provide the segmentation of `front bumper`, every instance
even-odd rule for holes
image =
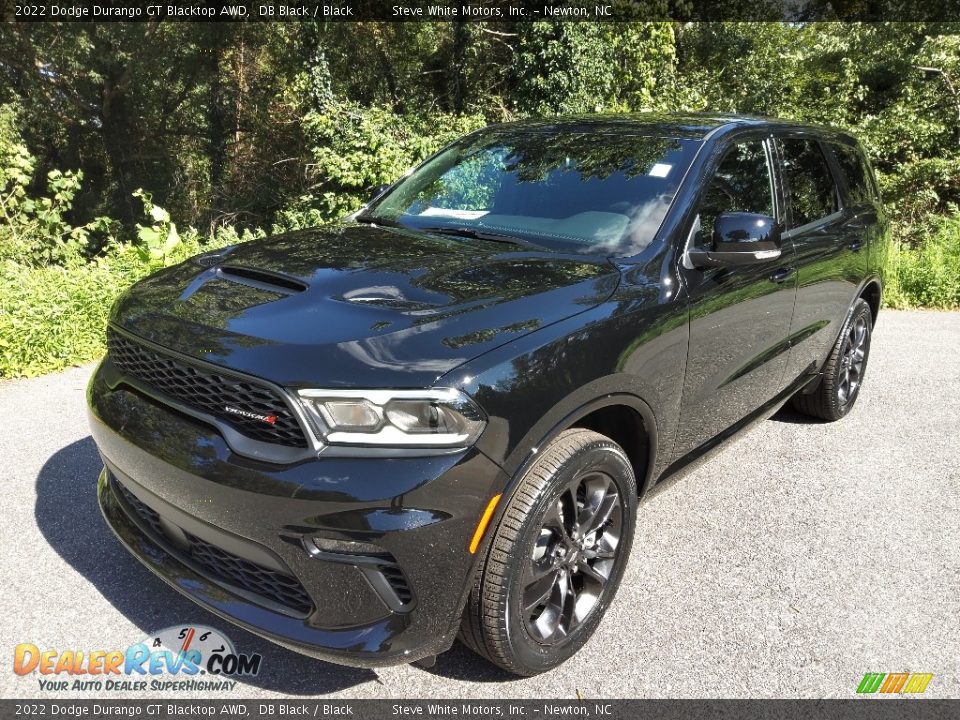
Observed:
[[[100,366],[88,388],[91,429],[106,466],[98,485],[99,502],[107,523],[130,552],[167,583],[221,617],[298,652],[339,663],[366,666],[409,662],[447,650],[454,640],[477,558],[467,550],[474,528],[489,498],[502,490],[508,479],[497,465],[474,449],[450,456],[411,458],[318,458],[289,465],[273,465],[235,455],[216,430],[121,385],[111,390]],[[365,545],[344,546],[343,541]]]

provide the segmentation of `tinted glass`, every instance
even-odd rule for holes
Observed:
[[[763,143],[759,140],[735,144],[726,153],[707,187],[700,208],[701,235],[699,244],[709,244],[716,216],[726,212],[749,212],[773,216],[773,197],[771,176]]]
[[[869,172],[864,160],[858,151],[850,146],[834,144],[831,148],[846,179],[849,191],[851,205],[873,201]]]
[[[528,130],[489,130],[452,145],[410,175],[362,215],[361,219],[388,221],[419,229],[461,229],[514,236],[552,249],[626,256],[639,253],[650,244],[701,141],[636,135]]]
[[[837,191],[826,159],[818,143],[812,140],[788,139],[783,141],[785,174],[789,189],[793,218],[792,227],[804,225],[820,219],[837,211]]]

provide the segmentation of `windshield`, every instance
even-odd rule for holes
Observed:
[[[448,147],[411,174],[357,218],[435,232],[456,232],[493,239],[521,241],[560,251],[625,256],[639,254],[650,244],[701,141],[694,140],[607,133],[488,130],[468,137]]]

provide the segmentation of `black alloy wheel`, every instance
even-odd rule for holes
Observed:
[[[624,511],[616,484],[607,474],[597,472],[578,477],[569,483],[544,517],[523,581],[523,610],[526,627],[531,636],[547,645],[563,640],[582,623],[597,606],[607,586],[613,569],[624,521]]]
[[[839,420],[847,415],[854,406],[859,396],[867,367],[872,336],[873,320],[869,305],[862,299],[858,299],[853,306],[822,370],[820,382],[812,392],[800,393],[791,398],[793,407],[801,413],[829,421]]]
[[[514,674],[532,675],[554,668],[578,651],[594,632],[620,584],[633,536],[637,503],[637,488],[632,465],[621,447],[607,437],[590,430],[575,428],[563,432],[545,447],[511,493],[497,527],[491,528],[485,555],[464,614],[460,637],[471,649]]]

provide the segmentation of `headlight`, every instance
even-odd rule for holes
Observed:
[[[333,445],[361,445],[447,448],[466,447],[476,441],[485,426],[483,414],[468,396],[450,387],[425,390],[336,390],[306,389],[298,391],[301,400],[319,426],[326,442]]]

